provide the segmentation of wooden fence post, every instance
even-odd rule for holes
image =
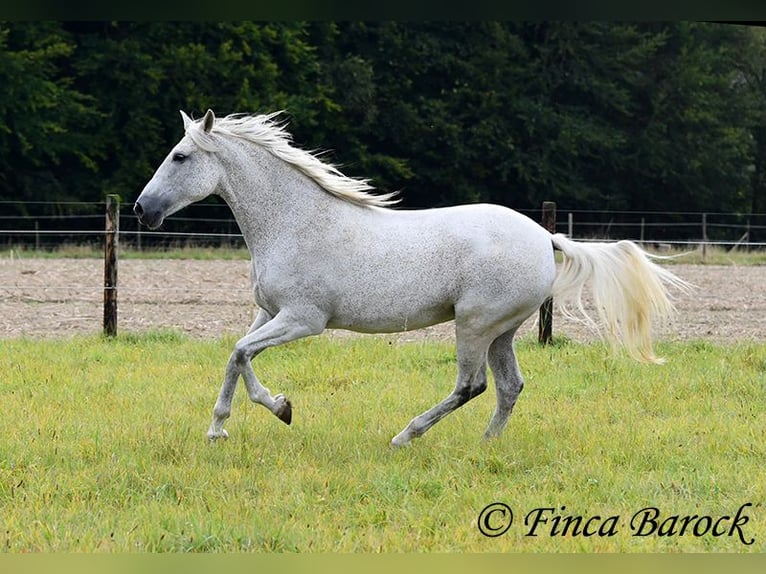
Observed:
[[[707,213],[703,213],[702,216],[702,260],[704,264],[706,256],[708,237],[707,236]]]
[[[553,309],[553,298],[548,298],[541,306],[539,311],[538,334],[539,343],[546,345],[551,343],[552,337]],[[555,234],[556,228],[556,206],[555,202],[545,201],[542,205],[542,226],[550,232]]]
[[[117,332],[117,279],[118,259],[117,254],[119,231],[119,195],[108,195],[106,201],[106,224],[104,262],[104,294],[103,329],[106,336],[115,336]]]

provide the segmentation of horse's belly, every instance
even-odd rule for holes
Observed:
[[[406,300],[387,305],[376,304],[368,301],[363,305],[352,305],[344,309],[339,309],[330,319],[327,325],[328,328],[344,329],[364,333],[391,333],[415,330],[454,319],[454,305],[445,303],[423,306],[414,301],[409,303]]]

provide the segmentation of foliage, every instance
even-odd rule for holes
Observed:
[[[431,206],[486,200],[524,209],[538,206],[542,200],[556,200],[563,209],[619,209],[685,211],[756,211],[764,209],[766,131],[762,131],[766,96],[763,78],[764,30],[745,26],[705,23],[507,22],[12,22],[0,23],[0,200],[98,200],[109,192],[133,199],[180,134],[179,108],[199,117],[209,107],[218,113],[287,111],[296,141],[307,148],[331,150],[328,157],[350,175],[368,177],[383,190],[402,189],[405,206]]]
[[[70,36],[57,24],[48,22],[0,24],[0,199],[27,200],[77,200],[80,189],[69,183],[94,176],[103,157],[99,146],[89,140],[88,132],[101,118],[99,113],[91,108],[95,102],[94,96],[78,91],[73,84],[70,66],[76,47]]]

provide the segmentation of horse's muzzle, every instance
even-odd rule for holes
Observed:
[[[133,210],[138,219],[141,224],[146,226],[151,229],[157,229],[162,224],[163,216],[160,210],[145,210],[141,203],[137,201],[134,206]]]

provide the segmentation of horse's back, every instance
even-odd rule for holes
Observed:
[[[470,204],[458,206],[427,210],[406,212],[388,211],[394,218],[397,224],[392,227],[399,241],[417,245],[430,244],[440,251],[442,256],[459,265],[463,263],[474,265],[478,260],[490,263],[496,268],[503,266],[513,269],[514,273],[528,270],[534,274],[554,260],[550,234],[530,218],[514,210],[502,206],[490,204]]]

